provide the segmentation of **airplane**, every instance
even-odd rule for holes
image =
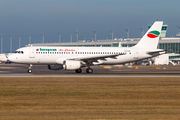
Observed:
[[[78,47],[69,47],[41,46],[29,46],[17,49],[14,53],[8,56],[8,60],[14,63],[27,64],[29,65],[28,72],[29,73],[33,72],[32,71],[32,66],[35,65],[47,65],[49,70],[58,70],[62,69],[69,70],[75,70],[76,73],[81,73],[83,67],[87,67],[86,72],[87,73],[93,73],[93,68],[92,70],[91,66],[106,65],[115,65],[127,63],[132,62],[134,62],[148,58],[151,58],[165,53],[165,50],[161,49],[157,49],[158,44],[163,21],[155,21],[153,25],[151,27],[136,45],[132,47]]]

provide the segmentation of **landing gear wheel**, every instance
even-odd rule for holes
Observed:
[[[82,71],[81,67],[80,69],[74,71],[77,73],[81,73]]]
[[[28,69],[28,73],[32,73],[32,70],[30,69]]]
[[[29,64],[29,66],[28,73],[32,73],[32,64]]]
[[[93,73],[93,70],[91,68],[87,68],[86,71],[88,73]]]

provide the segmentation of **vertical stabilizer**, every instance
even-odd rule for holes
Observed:
[[[159,43],[159,39],[163,23],[163,21],[156,21],[146,33],[142,38],[134,47],[146,48],[157,49],[158,43]]]

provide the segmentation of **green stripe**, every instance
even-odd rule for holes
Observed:
[[[155,35],[159,35],[161,33],[158,31],[152,31],[148,32],[151,33]]]

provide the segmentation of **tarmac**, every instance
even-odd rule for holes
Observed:
[[[75,73],[75,71],[58,70],[54,71],[55,70],[49,70],[46,65],[34,65],[32,68],[33,73],[27,73],[28,67],[28,65],[18,64],[7,64],[1,63],[0,66],[0,77],[180,77],[180,66],[166,66],[168,65],[160,66],[136,66],[138,65],[130,66],[96,66],[90,67],[93,69],[93,73],[91,74],[86,73],[86,68],[82,68],[82,73]]]

